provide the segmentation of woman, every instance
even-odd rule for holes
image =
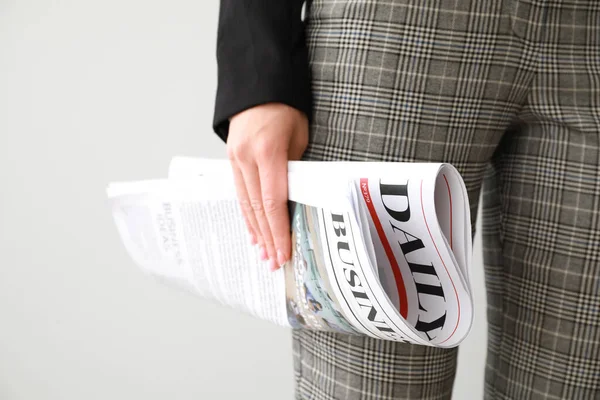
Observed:
[[[215,114],[215,131],[226,141],[240,200],[253,241],[258,244],[273,270],[291,257],[287,208],[286,162],[290,159],[325,160],[427,161],[452,163],[462,174],[469,192],[473,225],[483,182],[484,250],[488,303],[489,339],[485,383],[485,399],[526,399],[543,398],[600,399],[600,79],[600,4],[595,0],[445,0],[413,2],[406,0],[314,0],[301,21],[301,0],[221,0],[218,40],[219,83]],[[297,399],[448,399],[451,395],[457,349],[439,349],[322,332],[293,331]]]

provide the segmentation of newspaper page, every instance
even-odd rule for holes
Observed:
[[[327,255],[324,251],[323,240],[321,230],[323,222],[322,215],[322,209],[290,201],[292,240],[293,251],[291,261],[285,266],[286,290],[286,303],[290,324],[295,328],[305,328],[353,334],[361,333],[345,318],[340,301],[331,287],[327,269],[325,267],[325,259]]]
[[[471,229],[466,227],[465,215],[467,203],[455,170],[446,166],[428,171],[430,176],[422,169],[417,176],[408,171],[401,175],[403,179],[374,177],[361,179],[357,183],[362,194],[363,206],[368,209],[370,217],[368,221],[375,250],[378,269],[386,292],[402,317],[420,336],[431,344],[439,346],[453,346],[459,343],[470,329],[472,321],[472,296],[468,285],[467,256],[472,250],[464,243],[470,243],[464,234]]]
[[[289,326],[285,305],[283,301],[285,288],[283,271],[270,272],[264,262],[260,261],[257,249],[250,244],[232,186],[202,178],[196,178],[186,183],[167,181],[149,183],[144,181],[138,185],[113,185],[108,191],[111,198],[111,206],[118,230],[128,252],[140,267],[148,272],[185,287],[201,296],[283,326]]]

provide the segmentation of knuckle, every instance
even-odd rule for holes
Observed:
[[[271,215],[275,213],[280,209],[280,205],[279,202],[278,202],[273,199],[266,199],[264,200],[263,201],[263,205],[265,213]]]
[[[247,157],[248,151],[248,145],[244,142],[237,141],[234,143],[228,143],[226,149],[228,158],[232,161],[240,162],[244,162]]]
[[[237,146],[233,148],[233,156],[235,160],[241,163],[245,162],[247,157],[246,156],[248,153],[245,147],[243,146]]]
[[[263,160],[267,159],[271,157],[275,149],[273,144],[269,141],[265,140],[260,140],[262,141],[257,142],[255,146],[254,151],[256,156],[259,160]]]
[[[274,244],[272,238],[267,236],[268,237],[264,237],[264,245],[269,253],[273,252],[274,248]]]
[[[240,199],[240,207],[242,210],[242,211],[246,213],[251,212],[253,211],[252,207],[250,203],[251,202],[246,199],[242,199],[241,201]],[[249,223],[249,219],[246,217],[248,220]]]
[[[227,153],[227,156],[230,161],[235,161],[235,153],[234,146],[232,145],[227,145],[226,149]]]
[[[255,199],[250,201],[250,207],[252,211],[256,214],[260,214],[259,215],[263,213],[263,205],[261,201]]]

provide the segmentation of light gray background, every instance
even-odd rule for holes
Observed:
[[[215,44],[218,1],[55,0],[0,0],[0,400],[182,399],[292,399],[293,381],[289,332],[163,286],[136,270],[120,244],[106,204],[104,190],[108,181],[164,177],[170,157],[177,154],[224,157],[224,147],[210,130],[216,79]],[[481,398],[486,332],[480,243],[476,241],[474,270],[477,307],[474,330],[461,348],[455,399]]]

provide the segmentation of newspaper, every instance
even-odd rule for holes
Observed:
[[[270,272],[249,239],[236,196],[232,172],[228,161],[178,157],[171,161],[168,179],[110,184],[107,190],[111,208],[121,239],[134,262],[145,271],[204,297],[279,325],[299,329],[312,329],[371,336],[375,338],[441,347],[455,347],[466,337],[472,324],[473,304],[470,276],[472,246],[469,204],[464,182],[455,168],[448,164],[426,163],[324,162],[291,161],[288,165],[288,189],[292,246],[292,259],[281,269]]]

